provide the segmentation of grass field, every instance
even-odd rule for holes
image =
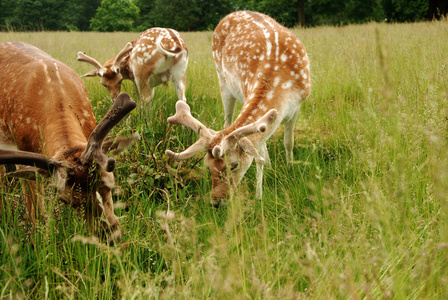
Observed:
[[[196,140],[196,135],[182,127],[167,124],[166,119],[174,113],[175,93],[172,85],[157,88],[152,110],[140,107],[114,130],[115,134],[141,133],[142,139],[117,159],[116,180],[120,188],[114,198],[123,229],[123,239],[112,248],[91,237],[79,214],[48,196],[49,220],[32,227],[26,222],[19,182],[8,184],[3,178],[0,193],[3,206],[0,222],[0,299],[32,298],[111,299],[448,299],[448,44],[448,24],[447,20],[433,23],[399,24],[369,24],[337,28],[324,27],[294,31],[306,47],[311,60],[312,94],[303,105],[295,131],[295,165],[287,166],[282,140],[282,128],[267,142],[273,168],[265,171],[264,194],[261,201],[255,199],[255,165],[250,168],[229,206],[214,209],[209,205],[210,177],[199,156],[181,164],[168,162],[164,149],[182,150]],[[76,52],[83,51],[102,62],[112,57],[128,42],[136,38],[137,33],[24,33],[0,32],[0,42],[15,40],[28,42],[44,50],[82,74],[92,69],[90,65],[76,61]],[[223,110],[211,54],[211,32],[182,33],[190,51],[187,81],[187,99],[194,116],[213,129],[221,129],[224,123]],[[98,121],[111,105],[106,91],[95,77],[85,80]],[[135,96],[133,85],[129,81],[123,89]]]

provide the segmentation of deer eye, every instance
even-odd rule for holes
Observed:
[[[230,170],[233,171],[238,168],[239,164],[238,162],[234,162],[230,164]]]

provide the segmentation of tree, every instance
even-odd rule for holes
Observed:
[[[155,4],[155,0],[134,0],[134,4],[139,8],[140,12],[138,17],[136,21],[135,22],[135,26],[137,31],[143,31],[147,29],[155,26],[153,22],[149,16],[152,10],[154,10]]]
[[[94,16],[98,7],[100,6],[102,0],[68,0],[66,4],[63,19],[65,29],[69,30],[84,31],[89,31],[90,21]]]
[[[130,0],[103,0],[100,7],[98,8],[95,16],[91,19],[90,24],[90,29],[94,31],[131,31],[134,27],[134,20],[138,19],[139,12],[139,8]]]
[[[427,17],[428,20],[439,19],[443,16],[447,16],[448,12],[448,1],[444,0],[429,0],[429,6],[428,10]]]
[[[57,30],[63,27],[60,15],[64,8],[64,1],[52,0],[42,0],[38,1],[28,0],[17,0],[14,7],[13,14],[7,21],[16,29],[25,30]]]
[[[409,22],[421,20],[425,19],[428,11],[429,1],[427,0],[415,0],[411,1],[405,0],[383,0],[383,6],[386,17],[388,22]]]
[[[297,0],[296,5],[297,5],[298,25],[301,27],[305,27],[306,22],[305,15],[305,0]]]
[[[181,31],[210,30],[214,28],[223,16],[232,11],[231,0],[173,0],[169,1],[163,0],[152,0],[148,1],[142,0],[137,0],[136,3],[143,11],[140,16],[139,29],[141,30],[155,26],[172,28]]]

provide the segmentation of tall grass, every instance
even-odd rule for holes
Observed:
[[[256,299],[328,299],[368,298],[379,299],[446,299],[448,295],[448,201],[447,106],[448,84],[448,22],[404,24],[374,24],[294,30],[306,47],[311,59],[313,92],[304,104],[296,127],[295,162],[291,167],[286,164],[281,128],[268,143],[273,168],[266,170],[263,200],[254,198],[255,167],[250,168],[230,205],[216,210],[209,206],[210,179],[199,157],[183,163],[169,162],[164,154],[166,148],[178,150],[188,146],[198,138],[183,127],[167,125],[166,118],[174,113],[175,94],[172,85],[157,88],[152,110],[140,107],[114,130],[115,134],[139,131],[143,138],[125,154],[117,158],[116,179],[119,186],[115,198],[124,233],[123,240],[114,247],[108,247],[89,234],[78,213],[57,203],[49,194],[49,219],[32,227],[26,222],[19,183],[2,179],[1,198],[3,205],[0,226],[0,298],[46,298],[107,299],[114,298],[207,299],[249,298]],[[218,85],[211,55],[211,32],[182,33],[190,51],[187,85],[187,100],[195,117],[212,129],[221,129],[224,123]],[[89,71],[91,66],[76,61],[76,51],[83,51],[102,62],[112,57],[129,41],[136,37],[135,33],[10,33],[0,33],[0,41],[19,40],[34,44],[70,66],[79,74]],[[97,119],[101,118],[110,106],[107,93],[95,78],[85,79]],[[132,84],[127,83],[124,89],[136,97]]]

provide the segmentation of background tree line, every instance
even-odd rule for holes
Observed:
[[[0,30],[6,30],[27,31],[31,30],[96,31],[141,31],[147,28],[157,26],[173,28],[180,31],[196,31],[213,29],[222,17],[235,10],[245,9],[263,12],[273,17],[278,21],[288,27],[296,26],[341,25],[374,21],[381,22],[410,22],[436,18],[447,14],[448,0],[0,0]]]

